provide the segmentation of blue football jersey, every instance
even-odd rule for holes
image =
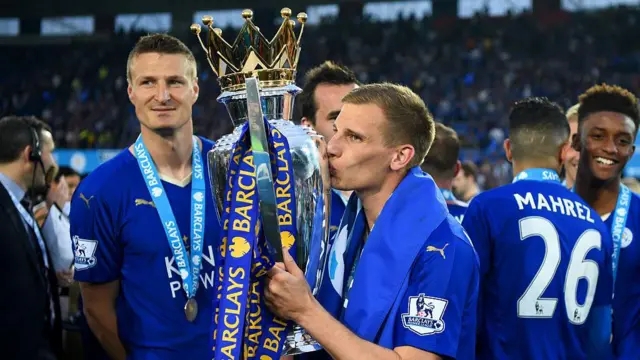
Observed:
[[[479,303],[477,353],[477,359],[584,359],[589,333],[588,317],[592,308],[611,305],[612,293],[612,243],[608,230],[596,212],[586,205],[580,197],[563,187],[559,181],[541,181],[528,179],[484,192],[476,196],[469,205],[462,224],[473,242],[480,259],[481,279],[481,294]]]
[[[613,301],[613,345],[616,358],[621,359],[635,359],[640,357],[640,245],[634,236],[640,234],[640,197],[636,194],[632,194],[629,210],[620,245],[621,245],[615,289],[615,295]],[[607,216],[605,224],[610,230],[614,216]]]
[[[477,314],[479,282],[479,269],[478,258],[469,239],[457,221],[450,215],[432,234],[426,250],[419,256],[411,273],[407,290],[403,296],[402,307],[396,318],[393,347],[408,346],[455,359],[473,359],[476,342],[475,330],[477,323]],[[408,316],[416,316],[429,319],[437,319],[434,329],[423,328],[406,320]]]
[[[331,202],[330,225],[330,243],[335,235],[340,225],[341,220],[344,212],[346,208],[346,205],[349,199],[345,199],[341,193],[337,190],[333,189],[332,192]]]
[[[468,207],[468,204],[464,202],[457,199],[450,190],[444,189],[440,189],[444,197],[450,214],[457,220],[458,220],[461,224],[464,218],[464,215]]]
[[[215,272],[214,255],[221,233],[215,211],[206,162],[204,171],[206,188],[206,213],[199,288],[195,297],[199,307],[197,316],[194,322],[187,321],[184,310],[187,298],[182,286],[181,276],[155,205],[147,188],[134,155],[127,149],[95,170],[84,180],[74,194],[71,210],[71,231],[75,254],[75,279],[82,282],[102,283],[120,280],[121,288],[116,303],[119,336],[128,353],[128,359],[203,359],[209,357],[209,335],[212,313]],[[186,181],[182,184],[161,180],[187,251],[190,247],[191,197],[191,181]],[[214,143],[202,138],[202,153],[203,159]]]

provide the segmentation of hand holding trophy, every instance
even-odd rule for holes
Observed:
[[[232,46],[222,38],[222,31],[213,27],[213,18],[204,16],[203,23],[208,29],[206,46],[200,37],[201,27],[195,24],[190,27],[198,37],[212,69],[218,77],[222,92],[217,100],[225,105],[235,127],[232,133],[221,137],[208,155],[210,175],[217,205],[217,214],[223,226],[223,238],[216,254],[217,268],[215,310],[211,339],[216,358],[238,358],[259,359],[265,356],[276,360],[282,355],[291,355],[317,350],[321,347],[299,327],[275,316],[267,308],[263,294],[266,275],[276,262],[284,261],[283,247],[302,271],[313,295],[317,292],[324,267],[329,231],[329,208],[330,190],[326,152],[319,152],[315,131],[292,124],[291,119],[295,95],[302,90],[294,84],[302,32],[307,16],[302,12],[296,17],[303,27],[296,38],[290,9],[284,8],[281,12],[283,22],[273,39],[269,42],[253,23],[251,9],[242,12],[245,23]]]

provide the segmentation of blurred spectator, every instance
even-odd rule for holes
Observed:
[[[481,191],[478,184],[479,172],[478,167],[471,161],[464,161],[461,166],[461,168],[453,180],[453,190],[457,198],[465,202],[468,202]],[[491,183],[491,181],[486,178],[492,175],[487,173],[486,166],[484,166],[485,170],[483,181]]]
[[[622,183],[626,185],[633,192],[637,194],[640,194],[640,182],[638,179],[631,177],[627,177],[622,179]]]

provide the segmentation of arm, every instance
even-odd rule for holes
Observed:
[[[611,359],[613,354],[611,342],[612,324],[613,275],[612,264],[613,244],[608,232],[604,228],[601,232],[603,261],[600,266],[598,279],[593,304],[588,317],[586,324],[589,330],[587,347],[586,349],[587,359]]]
[[[75,258],[75,270],[74,277],[81,284],[84,312],[89,326],[104,348],[113,359],[124,360],[126,356],[124,348],[118,336],[116,312],[116,300],[120,293],[120,279],[122,263],[122,247],[116,234],[117,221],[113,221],[112,213],[118,213],[118,209],[111,206],[100,198],[98,194],[94,195],[93,190],[80,186],[72,201],[70,220],[70,228]]]
[[[611,325],[612,321],[611,312],[611,306],[598,306],[591,309],[587,325],[589,329],[589,340],[586,351],[587,355],[587,359],[599,360],[600,359],[610,359],[612,355],[612,351],[610,342],[611,338]]]
[[[364,358],[374,360],[378,359],[385,360],[391,359],[404,360],[414,359],[435,360],[441,359],[437,355],[409,346],[398,347],[393,350],[387,349],[360,338],[339,322],[320,305],[312,295],[303,273],[297,266],[288,251],[284,251],[284,264],[278,264],[268,273],[269,281],[265,289],[265,298],[268,306],[280,317],[294,321],[301,326],[328,351],[334,359],[340,360]]]
[[[115,302],[119,292],[120,282],[118,280],[102,284],[94,284],[83,282],[80,283],[81,290],[84,302],[84,313],[90,328],[103,347],[112,359],[123,360],[126,358],[126,352],[118,336]]]
[[[314,298],[313,308],[306,314],[295,321],[306,330],[314,339],[320,343],[323,347],[334,359],[339,360],[355,359],[388,360],[394,359],[399,360],[419,359],[428,360],[441,360],[439,356],[413,347],[407,346],[396,347],[394,350],[387,349],[362,339],[356,335],[338,321],[321,306]]]

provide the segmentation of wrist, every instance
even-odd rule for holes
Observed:
[[[311,296],[310,304],[293,320],[299,325],[303,328],[307,329],[307,326],[314,323],[314,319],[316,318],[318,313],[322,310],[322,306],[318,303],[315,297]]]

